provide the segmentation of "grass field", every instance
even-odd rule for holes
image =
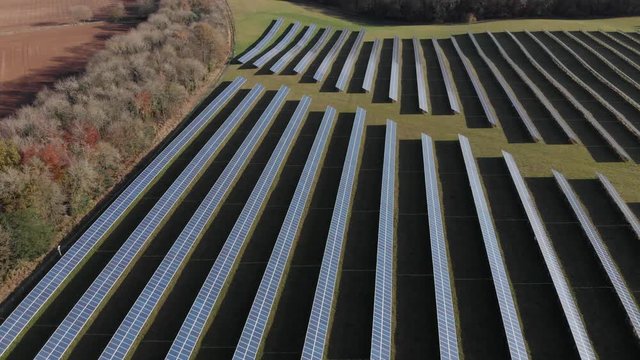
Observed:
[[[436,140],[455,140],[458,133],[470,137],[476,156],[499,156],[501,150],[507,150],[514,155],[525,176],[530,177],[550,177],[550,168],[560,170],[570,178],[595,178],[595,172],[601,172],[610,178],[627,202],[640,202],[640,166],[634,163],[606,162],[596,162],[584,146],[572,145],[550,145],[542,143],[509,143],[501,127],[473,129],[467,127],[464,115],[444,116],[401,114],[400,103],[373,103],[372,99],[374,92],[367,94],[319,92],[319,84],[301,83],[299,76],[258,75],[255,70],[240,69],[240,65],[231,65],[223,78],[229,80],[238,75],[246,76],[251,84],[260,82],[272,90],[283,84],[292,87],[292,95],[298,98],[305,94],[313,97],[312,110],[320,110],[330,104],[343,112],[354,112],[357,105],[363,107],[368,111],[367,124],[383,124],[387,117],[398,121],[398,133],[401,139],[418,139],[421,132],[426,132]],[[536,19],[491,21],[472,24],[438,25],[396,25],[378,24],[365,20],[286,1],[262,0],[234,0],[230,2],[236,21],[236,54],[240,54],[260,37],[271,21],[280,16],[285,17],[285,23],[297,20],[303,23],[355,30],[364,27],[367,32],[365,40],[370,41],[376,38],[390,38],[397,35],[403,38],[445,38],[455,34],[529,30],[608,30],[635,31],[640,24],[640,17],[590,20],[558,20]]]

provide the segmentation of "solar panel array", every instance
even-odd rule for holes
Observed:
[[[605,189],[609,196],[616,205],[623,215],[635,233],[639,240],[640,238],[640,222],[633,212],[622,198],[618,192],[608,178],[602,174],[597,173],[597,177]]]
[[[511,59],[511,58],[494,36],[490,31],[488,34],[497,48],[502,57],[511,67],[534,94],[536,97],[549,113],[568,138],[573,143],[579,144],[581,143],[578,137],[543,92],[529,77],[520,67],[516,62]]]
[[[249,93],[243,101],[174,181],[112,258],[74,306],[47,341],[36,357],[38,359],[44,359],[63,356],[78,335],[87,324],[95,312],[106,299],[111,290],[135,260],[137,256],[151,238],[177,206],[181,199],[204,171],[208,164],[213,160],[213,156],[220,150],[240,121],[253,106],[264,89],[263,85],[257,84]]]
[[[335,111],[327,111],[322,121],[300,179],[297,186],[262,279],[234,354],[233,359],[256,359],[265,337],[268,323],[275,309],[277,297],[285,271],[289,264],[292,247],[301,227],[306,208],[310,202],[316,177],[326,150],[326,146],[335,121]]]
[[[282,25],[284,21],[282,17],[279,17],[273,24],[266,35],[250,50],[238,59],[239,62],[244,64],[248,62],[255,57],[272,41],[274,37],[277,33]]]
[[[303,57],[294,68],[295,73],[299,74],[305,71],[308,67],[313,59],[315,59],[326,42],[329,38],[333,31],[333,27],[329,27],[325,29],[320,38],[313,46]]]
[[[640,40],[639,40],[635,38],[631,35],[627,33],[620,31],[616,31],[616,35],[617,34],[624,37],[625,38],[630,41],[637,45],[640,45]]]
[[[566,277],[560,260],[557,254],[546,230],[540,214],[512,155],[504,151],[502,153],[512,179],[526,214],[557,294],[577,349],[582,359],[597,359],[596,353],[589,337],[575,298],[574,297],[569,283]]]
[[[634,53],[636,54],[634,55],[640,56],[640,51],[626,43],[623,42],[606,32],[600,31],[598,33],[603,35],[611,40],[615,43],[621,46]]]
[[[593,98],[613,114],[620,123],[624,125],[627,129],[637,137],[640,138],[640,130],[636,127],[608,101],[601,96],[597,91],[585,82],[578,76],[558,58],[555,55],[539,38],[533,34],[527,31],[525,31],[545,52],[553,61],[561,69],[585,90],[591,94]]]
[[[538,142],[542,140],[542,137],[539,131],[529,116],[511,87],[500,71],[490,59],[486,55],[477,42],[473,34],[468,34],[478,53],[490,70],[506,94],[525,126],[532,140]]]
[[[294,38],[298,32],[301,27],[301,23],[296,21],[290,28],[283,38],[273,47],[269,51],[263,55],[253,63],[255,66],[260,68],[267,64],[270,61],[277,55],[287,47]]]
[[[469,59],[463,53],[454,37],[452,37],[451,40],[464,66],[466,72],[471,81],[475,91],[479,99],[487,119],[492,126],[497,126],[498,122],[497,116],[488,98],[488,96],[483,86],[480,81],[474,68]]]
[[[399,99],[400,75],[400,42],[398,36],[394,36],[392,52],[391,73],[389,91],[389,98],[396,103]]]
[[[427,100],[426,82],[427,82],[425,70],[426,68],[425,60],[422,52],[422,48],[419,40],[415,36],[412,40],[414,51],[414,55],[416,74],[416,78],[418,90],[418,95],[419,109],[427,114],[429,112],[429,108]]]
[[[304,117],[308,110],[312,99],[305,95],[301,100],[284,132],[244,206],[227,239],[216,259],[169,350],[167,358],[176,359],[189,359],[193,354],[200,339],[204,334],[207,322],[213,314],[213,310],[223,295],[223,290],[230,280],[230,276],[236,266],[264,206],[271,189],[274,185],[279,174],[285,163],[286,157],[293,147],[295,138],[304,123]],[[335,113],[334,108],[327,108],[327,112]]]
[[[277,60],[277,62],[270,68],[271,72],[276,73],[280,73],[285,67],[307,44],[313,36],[315,32],[316,26],[315,24],[310,24],[307,28],[303,35],[296,44]]]
[[[394,220],[395,208],[396,168],[397,147],[396,123],[387,119],[386,128],[380,206],[376,266],[375,289],[371,345],[371,360],[391,359],[392,343],[393,313],[393,282],[395,222]]]
[[[246,81],[243,77],[238,77],[230,84],[192,121],[172,140],[90,226],[62,257],[36,285],[2,324],[0,328],[0,356],[4,355],[7,350],[26,328],[31,324],[57,291],[79,266],[83,260],[118,222],[127,211],[153,183],[162,172],[187,146],[202,130],[210,121],[214,114],[218,112]]]
[[[623,277],[611,256],[605,244],[599,234],[596,227],[592,222],[574,190],[564,176],[553,169],[553,175],[569,203],[589,240],[598,258],[614,288],[616,293],[624,308],[628,318],[633,328],[636,337],[640,337],[640,310]]]
[[[382,41],[379,39],[375,39],[372,48],[368,62],[362,87],[366,92],[370,92],[372,88],[373,84],[374,75],[378,64],[382,48]]]
[[[619,76],[625,80],[628,83],[633,86],[637,89],[640,89],[640,85],[635,80],[620,69],[599,52],[590,44],[588,44],[570,32],[566,31],[563,31],[563,35],[564,34],[572,40],[577,43],[583,48],[600,60],[600,61],[604,63]]]
[[[338,39],[327,54],[318,68],[316,72],[312,78],[316,81],[322,81],[326,76],[329,70],[330,65],[332,65],[337,57],[340,50],[348,38],[352,31],[345,29],[343,29]]]
[[[453,294],[449,260],[445,235],[444,218],[436,165],[435,150],[433,140],[427,134],[422,134],[421,138],[428,219],[434,280],[440,355],[440,359],[454,360],[460,358],[457,327],[456,310],[453,299]]]
[[[348,55],[340,74],[335,87],[341,91],[345,91],[349,77],[353,70],[354,65],[360,50],[361,49],[365,34],[364,28],[361,28],[355,41]]]
[[[450,66],[448,61],[437,39],[432,39],[432,41],[444,81],[451,110],[455,113],[461,113],[461,108],[457,93],[457,89],[450,70]]]
[[[468,138],[459,134],[459,140],[479,222],[496,293],[510,354],[512,359],[529,359],[526,343],[524,339],[523,329],[519,317],[506,267],[487,200]]]
[[[561,84],[546,70],[535,60],[524,45],[512,33],[508,32],[507,33],[516,44],[531,64],[559,91],[560,91],[567,100],[576,108],[601,136],[614,150],[619,157],[624,161],[629,161],[632,159],[629,155],[610,134],[595,118],[592,113],[587,110],[572,94],[568,89]]]
[[[357,108],[356,114],[351,133],[335,204],[330,225],[310,316],[301,357],[306,360],[320,360],[326,358],[325,353],[328,343],[328,336],[331,314],[337,294],[336,290],[340,265],[347,228],[347,220],[353,197],[355,179],[364,130],[366,111],[361,108]]]
[[[640,71],[640,65],[632,60],[614,47],[595,36],[589,32],[584,31],[580,32],[585,35],[595,42],[599,45],[605,48],[613,53],[618,57],[637,70]],[[626,34],[621,32],[625,36],[629,36]]]
[[[159,304],[160,300],[200,237],[203,235],[214,215],[219,209],[226,197],[231,191],[235,182],[240,176],[251,156],[257,148],[275,118],[278,111],[283,105],[289,90],[286,86],[282,86],[253,128],[207,194],[158,267],[104,350],[100,359],[120,359],[125,358],[133,346],[142,330],[150,319],[151,315]]]

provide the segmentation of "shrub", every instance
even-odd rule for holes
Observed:
[[[120,21],[124,18],[126,14],[126,10],[124,4],[121,2],[117,2],[111,6],[107,9],[107,13],[108,19],[112,22],[116,22],[116,23]]]
[[[11,250],[14,257],[18,260],[26,259],[27,260],[32,260],[42,255],[48,251],[53,233],[53,228],[38,216],[37,212],[32,209],[22,209],[12,213],[5,213],[0,216],[0,224],[7,228],[13,240],[11,244]]]
[[[74,6],[71,6],[69,9],[71,15],[74,21],[77,23],[88,21],[92,19],[93,17],[93,12],[88,6],[82,5],[78,5]]]

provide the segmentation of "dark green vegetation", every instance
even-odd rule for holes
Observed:
[[[184,106],[207,81],[210,74],[219,69],[229,52],[230,19],[224,3],[216,0],[164,0],[159,3],[157,11],[135,29],[124,35],[110,39],[105,48],[91,60],[84,75],[59,81],[52,89],[42,91],[33,105],[25,107],[0,122],[0,233],[2,239],[0,261],[0,280],[23,260],[37,258],[49,249],[53,239],[57,239],[82,217],[125,173],[131,163],[149,151],[164,123],[182,113]],[[146,11],[154,11],[146,1]]]
[[[573,18],[596,17],[628,16],[640,14],[640,3],[633,0],[497,0],[487,1],[465,0],[324,0],[299,1],[294,2],[325,4],[336,6],[355,13],[371,15],[378,18],[411,21],[442,22],[448,22],[471,21],[493,19],[507,19],[521,17],[554,17]]]

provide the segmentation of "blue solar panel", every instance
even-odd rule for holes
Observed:
[[[433,140],[425,133],[421,137],[422,145],[425,185],[431,247],[437,315],[440,355],[440,359],[460,359],[456,315],[450,270],[449,258],[445,236],[444,218],[436,165],[435,150]]]
[[[561,84],[534,59],[524,45],[511,33],[507,31],[507,33],[520,49],[528,60],[557,90],[561,92],[566,99],[576,108],[601,136],[615,151],[622,160],[627,161],[631,161],[631,159],[627,152],[619,145],[611,135],[595,118],[572,94],[568,89]]]
[[[450,65],[442,49],[439,44],[437,39],[432,39],[432,41],[436,54],[441,72],[444,80],[448,98],[451,110],[455,113],[461,113],[461,108],[457,93],[457,89],[455,83],[452,78],[450,70]]]
[[[302,359],[311,360],[320,360],[325,358],[325,352],[327,345],[329,326],[332,308],[336,297],[337,278],[347,226],[347,220],[353,196],[355,179],[364,130],[366,111],[358,107],[352,129],[337,196],[333,212],[317,285],[302,354]]]
[[[279,173],[284,165],[286,156],[293,146],[295,137],[302,127],[304,116],[307,112],[311,101],[310,97],[304,96],[301,100],[292,118],[277,145],[242,211],[229,235],[197,296],[178,333],[169,351],[167,358],[174,359],[189,359],[193,354],[217,303],[222,298],[226,284],[230,281],[229,275],[232,273],[253,230],[254,224],[258,221],[259,215],[269,194],[269,190],[273,187]]]
[[[297,43],[288,51],[283,55],[278,60],[270,69],[273,73],[280,73],[285,67],[307,44],[310,40],[314,34],[316,28],[316,24],[311,24]]]
[[[278,18],[269,31],[254,47],[237,60],[243,64],[248,62],[260,53],[273,39],[276,34],[279,30],[283,23],[283,18]]]
[[[401,60],[400,51],[400,42],[398,36],[394,36],[393,42],[392,55],[391,70],[389,92],[389,98],[396,103],[399,99],[400,75],[400,58]]]
[[[33,321],[57,291],[80,265],[86,257],[139,198],[153,183],[155,179],[187,146],[212,118],[246,81],[244,78],[238,77],[219,95],[178,135],[153,160],[114,201],[83,234],[22,301],[0,327],[0,356],[4,355],[9,348],[20,335]]]
[[[426,113],[430,110],[429,109],[427,98],[426,84],[427,82],[425,71],[426,67],[424,56],[422,51],[422,47],[419,40],[415,36],[412,40],[414,51],[414,58],[416,74],[416,79],[418,90],[418,106],[420,110]]]
[[[109,293],[131,265],[147,243],[176,207],[182,197],[196,181],[213,159],[214,155],[220,150],[235,128],[240,124],[241,120],[256,102],[260,94],[264,91],[264,87],[258,83],[249,93],[242,102],[204,146],[171,185],[136,228],[63,320],[37,355],[36,359],[44,359],[63,356],[78,335],[87,324],[94,313],[107,298]]]
[[[542,137],[537,128],[531,119],[511,87],[498,68],[486,55],[476,40],[474,34],[468,34],[482,60],[485,62],[496,79],[506,94],[525,126],[532,140],[538,142],[542,140]]]
[[[555,64],[567,74],[584,89],[592,95],[592,97],[608,110],[623,125],[632,133],[637,137],[640,138],[640,130],[621,113],[607,100],[602,97],[594,88],[589,85],[578,76],[557,57],[539,38],[530,32],[526,31],[530,38],[534,40],[545,52],[553,61]],[[605,78],[594,72],[592,72],[599,80],[607,84],[608,82]],[[557,41],[560,45],[564,45],[555,36],[550,33],[547,33],[551,38]],[[623,98],[628,99],[623,93],[619,92]],[[567,50],[571,53],[573,50]],[[638,109],[640,110],[640,105],[638,105]]]
[[[346,91],[347,81],[353,70],[357,56],[358,55],[364,39],[365,33],[364,27],[359,32],[357,37],[352,47],[344,64],[336,84],[336,88],[342,91]]]
[[[266,335],[267,327],[275,307],[278,294],[285,271],[291,259],[291,251],[295,240],[300,230],[305,210],[310,202],[315,179],[323,157],[326,151],[326,147],[335,119],[335,112],[332,108],[326,112],[297,186],[265,271],[241,335],[233,357],[235,359],[253,359],[257,357]]]
[[[611,256],[607,247],[574,190],[564,176],[553,169],[553,176],[561,189],[579,221],[584,232],[587,236],[619,299],[633,328],[636,337],[640,339],[640,310],[632,294],[615,262]]]
[[[387,119],[386,128],[380,206],[376,268],[374,306],[371,343],[371,360],[391,359],[392,347],[393,299],[393,276],[395,223],[394,219],[395,207],[395,191],[397,146],[396,123]]]
[[[454,37],[451,37],[451,40],[464,66],[466,72],[471,81],[475,91],[478,97],[483,108],[485,114],[488,120],[492,126],[497,126],[498,122],[497,116],[490,102],[487,94],[482,84],[479,79],[475,70],[472,64],[468,58],[463,53]]]
[[[322,48],[333,31],[333,27],[329,27],[324,30],[321,37],[313,46],[303,57],[294,68],[294,71],[298,74],[305,71],[308,67],[313,59],[315,59],[318,54]]]
[[[486,196],[484,192],[476,162],[473,155],[469,141],[466,137],[459,135],[459,139],[466,169],[476,209],[494,285],[498,301],[503,324],[510,353],[512,359],[529,359],[521,322],[519,318],[511,285],[491,214]]]
[[[541,216],[512,155],[504,151],[502,153],[524,209],[527,215],[530,224],[543,257],[569,326],[578,351],[582,359],[598,359],[581,316],[576,300],[573,295],[570,285],[564,274],[563,267],[544,226]]]
[[[382,48],[382,41],[379,39],[375,39],[372,48],[365,73],[365,75],[362,88],[367,92],[371,91],[373,85],[373,81],[376,70],[379,60]]]
[[[269,51],[263,55],[253,63],[257,67],[262,67],[282,51],[283,51],[288,44],[293,40],[298,31],[301,27],[300,23],[296,21],[293,25],[281,40],[273,47]]]
[[[344,29],[336,42],[332,47],[323,60],[313,77],[314,81],[322,81],[326,76],[328,72],[329,68],[334,62],[340,50],[344,44],[347,40],[352,31]]]
[[[275,118],[278,111],[283,105],[289,90],[286,86],[282,86],[222,173],[218,178],[188,223],[178,237],[115,333],[100,357],[102,359],[118,359],[125,358],[133,346],[154,311],[187,257],[208,226],[211,220],[233,187],[234,183],[238,178],[269,127]]]
[[[605,189],[611,199],[616,205],[627,221],[635,233],[638,239],[640,239],[640,222],[633,212],[620,195],[608,178],[602,174],[597,173],[597,177]]]
[[[543,92],[529,77],[520,67],[507,53],[502,46],[497,40],[491,32],[487,33],[498,49],[502,57],[518,75],[523,82],[527,85],[553,118],[572,143],[580,144],[581,143],[578,137]]]

